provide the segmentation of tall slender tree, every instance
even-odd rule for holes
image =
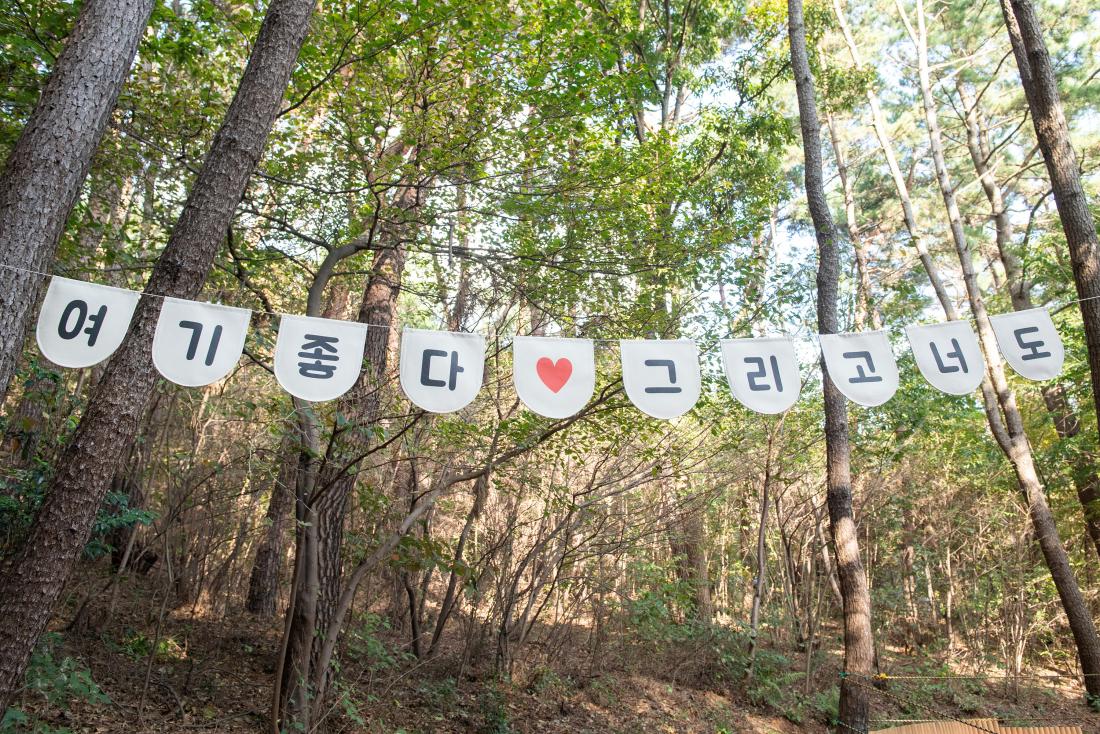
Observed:
[[[92,529],[95,516],[151,396],[156,377],[150,350],[161,303],[159,296],[197,298],[274,124],[313,13],[314,0],[272,0],[233,100],[190,191],[180,217],[145,289],[149,295],[141,300],[126,339],[111,360],[74,435],[60,459],[42,507],[24,545],[0,580],[0,712],[7,708],[19,686],[33,647],[49,622],[51,612]]]
[[[294,439],[296,434],[288,429],[280,445],[279,450],[281,458],[279,469],[271,490],[271,495],[265,517],[265,529],[257,548],[249,578],[249,587],[245,605],[247,611],[260,616],[271,617],[275,615],[281,570],[285,553],[285,538],[294,502],[294,490],[299,461]]]
[[[52,265],[57,245],[120,93],[153,8],[155,0],[88,0],[83,6],[74,27],[27,124],[8,157],[0,181],[0,264],[22,268],[0,267],[0,401],[5,396],[20,357],[28,322],[42,278],[26,270],[45,271]]]
[[[986,362],[987,378],[992,384],[996,402],[986,402],[985,407],[991,431],[1014,470],[1019,487],[1027,502],[1030,516],[1043,557],[1057,590],[1072,631],[1085,678],[1086,689],[1091,696],[1100,696],[1100,638],[1067,556],[1035,465],[1032,450],[1014,392],[1009,385],[979,285],[954,186],[947,167],[928,60],[928,41],[923,0],[916,0],[914,27],[901,0],[895,0],[903,22],[916,48],[920,89],[935,172],[959,261],[965,288]]]
[[[832,380],[823,359],[821,363],[824,399],[827,475],[827,499],[844,615],[845,676],[841,682],[839,721],[846,730],[867,731],[870,707],[866,685],[857,678],[871,674],[875,662],[869,588],[859,549],[858,532],[853,513],[847,410],[844,397]],[[791,62],[795,80],[805,161],[805,184],[808,205],[818,244],[817,307],[819,333],[838,333],[839,235],[827,202],[822,168],[821,131],[807,49],[801,0],[788,0],[788,22]]]
[[[967,133],[967,146],[971,160],[991,209],[990,214],[995,230],[998,257],[1004,268],[1006,289],[1013,309],[1018,311],[1034,308],[1031,296],[1032,281],[1025,276],[1020,256],[1013,251],[1015,239],[1013,224],[1001,185],[997,180],[984,118],[981,114],[981,100],[971,93],[957,76],[956,85],[962,107],[962,114]],[[1075,446],[1069,450],[1070,475],[1081,505],[1086,529],[1096,553],[1100,558],[1100,476],[1097,472],[1094,452]],[[1074,405],[1069,401],[1066,385],[1058,380],[1041,384],[1040,390],[1057,434],[1061,440],[1072,439],[1079,435],[1081,422]]]
[[[381,226],[369,277],[361,302],[358,320],[370,324],[364,358],[366,365],[354,389],[339,400],[337,411],[350,427],[333,440],[323,462],[300,461],[308,469],[299,476],[296,505],[298,521],[294,581],[279,664],[281,674],[274,690],[273,710],[281,728],[300,726],[308,729],[323,718],[331,676],[331,649],[322,644],[331,636],[339,636],[343,620],[336,608],[342,591],[342,562],[343,526],[347,505],[358,476],[357,462],[366,454],[386,396],[388,384],[390,342],[397,325],[397,303],[405,263],[408,223],[403,222]],[[418,186],[408,184],[394,195],[394,205],[401,213],[415,208],[420,201]],[[310,411],[298,406],[301,435],[315,445],[322,429]],[[313,292],[322,292],[325,284],[319,280]]]
[[[1082,183],[1076,154],[1071,143],[1068,124],[1062,106],[1052,62],[1043,37],[1041,22],[1031,0],[1001,0],[1001,8],[1040,149],[1044,159],[1070,256],[1086,339],[1094,404],[1100,421],[1100,240]]]
[[[876,136],[886,161],[901,204],[904,223],[911,242],[917,251],[920,259],[938,300],[948,318],[954,320],[958,318],[957,310],[944,285],[942,277],[922,234],[914,205],[909,190],[910,185],[898,162],[885,116],[882,110],[877,91],[872,87],[868,87],[866,94]],[[865,70],[864,62],[849,25],[842,0],[833,0],[833,8],[855,68],[860,71]]]

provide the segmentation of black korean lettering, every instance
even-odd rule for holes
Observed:
[[[431,365],[431,360],[436,357],[443,357],[447,355],[446,351],[434,349],[427,349],[423,352],[421,368],[420,383],[425,386],[432,387],[446,387],[446,381],[434,379],[430,377]]]
[[[188,360],[193,360],[196,355],[199,339],[203,328],[202,323],[185,320],[181,320],[178,325],[182,328],[191,330],[192,334],[190,339],[185,357]]]
[[[856,377],[849,378],[849,382],[855,384],[881,382],[883,378],[877,375],[868,375],[868,371],[875,372],[876,370],[871,352],[864,350],[859,351],[845,352],[841,355],[846,359],[862,359],[866,364],[861,364],[856,367],[857,373]]]
[[[1027,361],[1051,357],[1052,353],[1048,351],[1039,351],[1045,344],[1045,340],[1039,339],[1031,341],[1025,341],[1023,337],[1028,334],[1037,333],[1041,330],[1035,326],[1016,328],[1013,333],[1017,343],[1025,352],[1021,357],[1022,360]]]
[[[209,366],[213,365],[214,360],[223,330],[223,326],[219,324],[214,327],[212,334],[210,345],[208,348],[207,354],[204,365]]]
[[[77,299],[68,303],[62,313],[60,321],[58,325],[58,333],[61,338],[68,340],[74,339],[81,331],[88,314],[88,305],[85,301]],[[75,324],[70,329],[68,325],[71,317],[74,313],[78,314]]]
[[[330,364],[325,364],[318,361],[313,362],[298,362],[300,376],[318,379],[328,379],[332,378],[338,365]]]
[[[458,374],[466,370],[458,364],[459,355],[457,351],[448,352],[444,350],[432,349],[426,349],[423,353],[421,365],[420,384],[429,387],[446,387],[452,391],[456,389]],[[436,379],[431,377],[431,363],[434,358],[446,357],[449,355],[449,367],[448,380]]]
[[[660,359],[649,359],[644,361],[645,366],[650,367],[663,367],[667,369],[668,377],[668,381],[673,384],[668,386],[646,387],[643,391],[648,394],[676,394],[682,392],[682,388],[675,386],[676,380],[676,369],[674,360]]]
[[[203,324],[199,322],[184,320],[179,322],[179,327],[191,330],[192,333],[185,356],[187,360],[193,360],[197,353],[199,343],[203,329]],[[205,366],[213,365],[223,328],[220,324],[214,327],[211,337],[211,340],[204,361]]]
[[[83,333],[89,335],[88,346],[95,346],[103,321],[108,309],[106,304],[102,305],[95,313],[89,313],[89,307],[86,301],[80,299],[76,299],[67,304],[62,313],[57,332],[62,339],[71,340]],[[76,321],[70,326],[72,314],[76,314]],[[84,324],[88,324],[87,329]]]
[[[938,347],[935,342],[930,342],[930,347],[940,373],[947,374],[958,372],[968,373],[968,366],[959,343],[957,339],[953,338],[951,340],[952,351],[946,353],[946,355],[941,355]],[[958,364],[945,364],[944,357],[957,361]]]
[[[305,377],[317,379],[329,379],[333,377],[337,368],[337,364],[329,364],[325,362],[339,362],[336,345],[339,341],[338,337],[309,334],[305,334],[306,341],[297,356],[310,361],[298,362],[299,374]]]
[[[770,363],[774,386],[776,392],[783,392],[783,384],[779,370],[777,356],[771,355],[768,363],[761,357],[744,357],[745,364],[756,365],[756,370],[747,374],[749,389],[753,391],[769,391],[773,389],[773,385],[759,382],[769,376],[766,364]]]

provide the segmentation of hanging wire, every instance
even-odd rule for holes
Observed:
[[[47,278],[60,277],[66,277],[31,269],[0,263],[0,268],[18,271]],[[292,315],[268,311],[262,309],[242,308],[242,310],[248,310],[253,313],[279,317],[285,315]],[[162,299],[175,298],[159,294],[145,292],[141,292],[141,296]],[[387,325],[358,322],[369,327],[386,329],[391,328]],[[133,290],[131,289],[119,288],[116,286],[101,286],[104,287],[112,287],[121,290]]]
[[[65,277],[37,270],[8,264],[0,263],[0,268],[21,272],[45,278],[60,277]],[[1075,304],[1100,298],[1100,296],[1094,296],[1069,301],[1053,306],[1044,307],[1051,313],[1055,314]],[[616,338],[604,337],[595,338],[586,337],[589,341],[605,343],[614,343],[634,337],[620,337]],[[251,308],[242,308],[257,314],[279,317],[286,315],[294,315]],[[391,325],[365,322],[350,322],[359,324],[372,328],[387,329],[400,327]],[[142,296],[163,299],[173,298],[174,297],[145,292],[141,292]],[[804,334],[806,340],[816,342],[820,335],[815,333]],[[505,337],[503,346],[508,347],[511,343],[511,337]],[[702,353],[710,353],[710,348]],[[974,317],[970,317],[971,322]]]

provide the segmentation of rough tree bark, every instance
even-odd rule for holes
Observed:
[[[44,504],[24,546],[0,581],[0,712],[7,708],[20,684],[32,649],[49,621],[52,609],[87,538],[111,479],[132,440],[150,397],[156,379],[151,357],[151,345],[161,302],[160,298],[142,298],[125,341],[111,360],[73,437],[59,461]],[[197,298],[251,174],[260,157],[277,114],[309,24],[315,0],[272,0],[236,93],[189,194],[182,213],[145,289],[150,294],[189,299]]]
[[[1077,158],[1070,141],[1068,125],[1063,112],[1052,63],[1043,38],[1041,24],[1031,0],[1001,0],[1002,11],[1021,80],[1029,106],[1037,140],[1045,162],[1070,255],[1087,344],[1093,397],[1100,420],[1100,241],[1081,181]]]
[[[1020,488],[1025,497],[1037,540],[1068,619],[1082,665],[1086,689],[1091,696],[1100,696],[1100,641],[1089,609],[1079,587],[1063,545],[1036,469],[1022,416],[1006,377],[996,341],[980,290],[954,189],[947,169],[937,111],[930,78],[923,0],[916,0],[917,28],[913,28],[901,0],[895,0],[904,24],[917,49],[919,81],[930,144],[938,185],[943,199],[962,272],[964,283],[987,365],[987,374],[996,395],[996,404],[986,403],[986,411],[992,433],[1013,467]]]
[[[845,399],[831,379],[822,359],[827,469],[827,500],[843,604],[844,621],[845,677],[841,680],[839,714],[840,723],[857,731],[868,730],[869,702],[866,685],[857,678],[873,673],[874,651],[869,588],[860,555],[857,529],[853,513],[850,471],[850,454]],[[817,306],[819,332],[825,334],[836,333],[839,328],[837,308],[839,272],[838,233],[827,203],[822,172],[821,132],[807,50],[801,0],[788,0],[791,64],[795,80],[805,161],[805,181],[808,204],[818,243]]]
[[[260,616],[273,617],[276,611],[279,581],[285,547],[287,526],[294,503],[294,491],[298,465],[298,453],[295,449],[294,433],[288,431],[281,442],[280,451],[280,467],[271,491],[271,495],[266,513],[264,534],[258,546],[250,576],[248,593],[245,605],[246,611]]]
[[[59,239],[113,110],[155,3],[151,0],[87,0],[31,116],[8,157],[0,182],[0,262],[43,272],[51,266]],[[17,364],[42,277],[26,272],[0,268],[0,401],[5,396]]]

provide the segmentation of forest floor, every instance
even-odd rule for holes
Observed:
[[[498,682],[489,671],[459,664],[462,639],[451,639],[434,661],[423,664],[400,652],[399,635],[376,629],[359,639],[361,656],[345,663],[343,688],[332,718],[332,731],[396,734],[659,733],[705,734],[827,732],[829,700],[835,701],[838,660],[832,655],[821,656],[810,694],[802,694],[803,677],[796,653],[788,670],[771,673],[770,679],[716,685],[712,677],[703,683],[688,667],[703,660],[691,649],[675,662],[664,654],[648,656],[635,644],[628,652],[608,655],[609,664],[598,671],[579,671],[568,664],[519,666],[510,684]],[[106,619],[110,595],[96,599],[82,627],[58,635],[45,678],[68,675],[70,695],[60,696],[48,685],[24,697],[24,710],[44,726],[35,732],[264,732],[280,630],[279,623],[243,615],[222,616],[189,607],[161,610],[158,595],[141,580],[120,591],[111,619]],[[1055,685],[1050,681],[1018,689],[967,680],[895,680],[871,692],[873,718],[884,728],[893,720],[996,717],[1014,724],[1077,724],[1086,732],[1100,733],[1100,715],[1090,714],[1073,683]],[[59,631],[71,620],[82,591],[103,587],[102,577],[80,581],[54,625]],[[909,659],[887,652],[891,674],[928,669],[928,660]],[[107,700],[85,695],[74,669],[86,667]],[[777,650],[760,651],[769,661],[786,660]],[[564,654],[558,660],[579,659],[583,656]]]

